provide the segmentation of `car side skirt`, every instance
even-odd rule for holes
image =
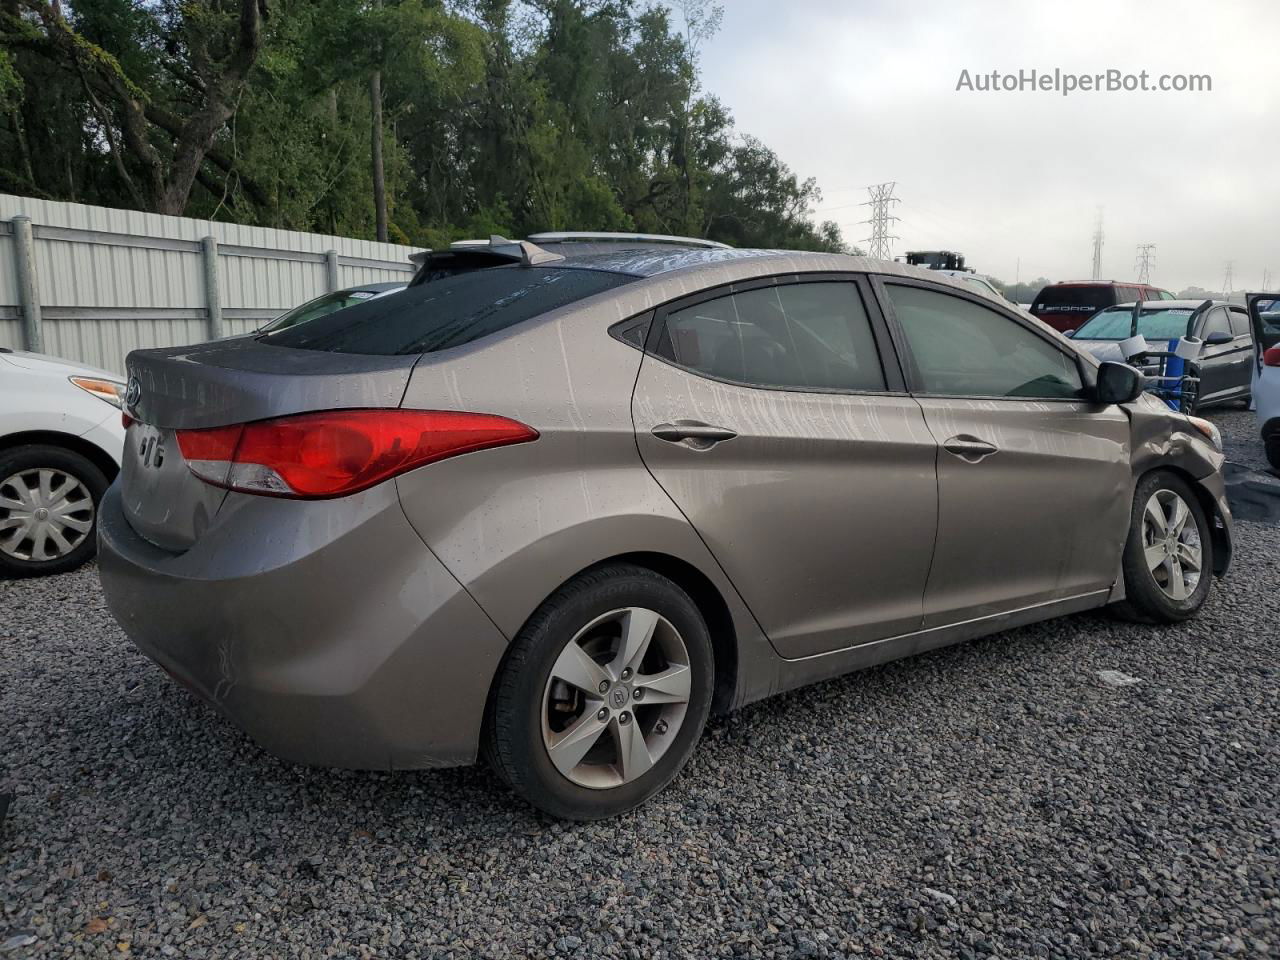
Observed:
[[[754,678],[756,683],[746,683],[744,703],[887,662],[1061,616],[1097,608],[1108,604],[1111,590],[1104,589],[1075,596],[1040,603],[1001,613],[870,642],[851,647],[794,660],[776,659],[772,676]]]

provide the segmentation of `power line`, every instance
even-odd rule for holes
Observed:
[[[1151,243],[1137,245],[1137,279],[1139,283],[1150,284],[1150,269],[1154,261],[1154,252],[1157,244]]]
[[[1228,260],[1225,265],[1225,270],[1223,288],[1224,296],[1230,297],[1233,287],[1233,279],[1234,261]]]
[[[892,241],[899,238],[889,232],[892,224],[900,219],[890,213],[891,205],[901,201],[892,195],[897,182],[887,182],[867,187],[871,199],[863,204],[872,208],[870,219],[862,222],[871,225],[871,236],[863,239],[869,244],[868,256],[874,259],[892,260]]]
[[[1098,208],[1095,230],[1093,236],[1093,250],[1091,279],[1096,280],[1101,279],[1101,257],[1104,240],[1102,208]]]

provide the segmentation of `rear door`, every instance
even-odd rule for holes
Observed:
[[[635,388],[632,410],[638,445],[645,464],[710,548],[781,655],[792,659],[919,630],[937,519],[936,446],[918,404],[906,392],[895,362],[883,363],[889,340],[865,282],[846,275],[778,277],[700,294],[658,311]]]
[[[938,463],[939,504],[938,539],[925,597],[925,628],[940,626],[1111,589],[1117,574],[1121,549],[1127,534],[1131,491],[1129,419],[1119,407],[1098,405],[1086,400],[1079,357],[1036,326],[968,295],[940,289],[929,283],[884,277],[875,281],[890,318],[909,384],[940,447]]]

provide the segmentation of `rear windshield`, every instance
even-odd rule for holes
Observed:
[[[1044,288],[1034,302],[1032,312],[1044,310],[1079,312],[1092,312],[1117,302],[1115,290],[1109,286],[1060,286]]]
[[[394,355],[428,353],[463,345],[558,308],[617,287],[635,278],[626,275],[594,270],[525,267],[512,265],[452,275],[308,320],[261,338],[264,343],[287,347],[353,354]]]
[[[1142,310],[1138,324],[1138,333],[1151,340],[1170,339],[1185,336],[1192,312],[1190,308]],[[1130,336],[1132,308],[1119,308],[1099,313],[1077,329],[1072,338],[1078,340],[1123,340]]]

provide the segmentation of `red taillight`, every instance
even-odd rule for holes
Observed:
[[[1263,361],[1264,365],[1272,367],[1280,367],[1280,345],[1266,349],[1263,354]]]
[[[438,411],[380,410],[349,410],[303,414],[246,424],[199,430],[177,430],[178,445],[192,472],[205,481],[247,493],[302,498],[327,498],[355,493],[413,468],[464,453],[537,439],[537,431],[514,420],[495,415]]]

